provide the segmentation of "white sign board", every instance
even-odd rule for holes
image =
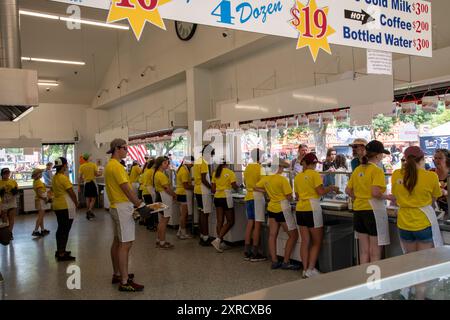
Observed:
[[[392,75],[392,52],[387,52],[375,50],[367,49],[367,74],[379,74]]]
[[[399,129],[399,139],[403,141],[418,141],[419,131],[413,124],[409,123],[406,123],[408,124],[401,125]]]
[[[432,38],[431,3],[423,0],[315,0],[319,8],[328,7],[327,24],[336,31],[328,37],[327,41],[334,44],[393,52],[412,55],[432,57]],[[285,37],[298,38],[300,33],[290,23],[298,19],[302,13],[294,8],[295,0],[172,0],[158,8],[162,18],[253,32]],[[109,10],[111,0],[51,0],[60,2]],[[324,18],[319,16],[316,20],[316,24],[322,25]],[[308,4],[308,0],[298,0],[304,5]]]

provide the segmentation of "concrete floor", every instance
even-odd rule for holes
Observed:
[[[287,282],[300,279],[300,271],[270,270],[270,262],[251,263],[243,260],[243,247],[234,247],[221,254],[216,252],[213,247],[202,247],[198,245],[198,239],[179,241],[175,236],[175,230],[168,230],[168,240],[176,245],[174,251],[159,250],[154,247],[155,233],[147,230],[142,226],[136,225],[136,240],[132,249],[130,271],[136,273],[136,282],[145,285],[145,291],[137,293],[122,293],[117,290],[117,285],[111,285],[112,270],[109,251],[112,238],[112,224],[108,212],[101,210],[96,210],[97,220],[87,221],[83,212],[79,213],[72,227],[67,250],[71,250],[76,259],[75,263],[57,262],[54,257],[56,243],[55,239],[56,221],[54,213],[47,213],[45,223],[51,234],[44,238],[34,239],[30,236],[35,224],[35,214],[17,216],[14,232],[14,239],[8,247],[0,246],[0,271],[5,279],[0,284],[0,299],[160,299],[222,299]],[[66,269],[72,264],[79,266],[81,271],[81,289],[68,290],[66,282],[70,276]]]

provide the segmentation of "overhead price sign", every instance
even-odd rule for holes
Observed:
[[[146,20],[163,29],[165,24],[159,18],[182,21],[278,36],[297,38],[297,48],[308,47],[315,59],[320,49],[331,54],[329,44],[335,44],[411,55],[432,57],[432,47],[431,3],[423,0],[229,0],[169,0],[124,0],[52,0],[61,2],[110,10],[110,14],[117,22],[120,18],[129,19],[135,33],[139,35]],[[127,5],[128,9],[117,12],[117,3]],[[137,26],[140,32],[136,32],[134,25]]]

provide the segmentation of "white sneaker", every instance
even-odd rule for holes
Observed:
[[[306,272],[304,269],[302,272],[302,277],[303,279],[307,278],[306,273]]]
[[[305,275],[307,278],[311,278],[317,276],[321,274],[316,268],[312,269],[308,269],[305,273]]]
[[[192,236],[191,236],[187,234],[180,234],[176,236],[179,237],[177,238],[181,240],[192,239]]]
[[[211,242],[212,246],[220,253],[223,253],[223,251],[220,246],[221,244],[221,240],[218,238],[217,238]]]
[[[180,228],[177,232],[176,236],[179,237],[181,236],[181,232]]]

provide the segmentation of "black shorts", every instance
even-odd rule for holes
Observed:
[[[233,209],[228,207],[227,200],[226,198],[214,198],[214,204],[216,208],[222,208],[226,210],[231,209]]]
[[[370,236],[377,236],[376,220],[375,219],[374,212],[371,210],[366,210],[362,211],[354,211],[354,228],[356,232],[364,234],[368,234]]]
[[[184,204],[187,203],[187,196],[185,195],[177,195],[177,202]]]
[[[269,211],[268,210],[268,214],[269,218],[274,218],[276,222],[280,223],[285,222],[286,222],[283,212],[276,213]]]
[[[143,197],[145,204],[152,204],[153,202],[153,200],[150,194],[145,194],[147,195],[143,195]]]
[[[160,193],[158,192],[154,192],[156,193],[156,197],[155,202],[162,202],[162,198]]]
[[[296,216],[297,224],[298,226],[302,226],[310,228],[314,228],[314,223],[313,212],[311,211],[299,212],[301,211],[296,211]]]
[[[203,209],[203,203],[202,194],[195,194],[195,196],[197,204],[198,209],[204,210]]]
[[[90,181],[90,182],[85,183],[84,188],[84,196],[87,198],[96,198],[98,195],[97,187],[94,181]]]

